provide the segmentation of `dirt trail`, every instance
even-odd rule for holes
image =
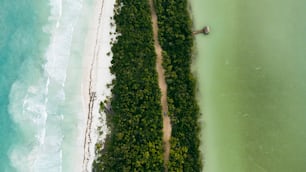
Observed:
[[[164,71],[162,64],[163,60],[162,55],[162,49],[159,43],[158,38],[158,30],[157,17],[155,9],[153,4],[153,0],[149,0],[150,7],[152,19],[153,32],[154,40],[154,45],[157,56],[156,67],[158,74],[158,82],[161,92],[161,103],[162,107],[163,123],[163,133],[164,153],[164,159],[165,171],[169,171],[167,169],[167,164],[169,160],[170,147],[171,129],[172,129],[171,125],[171,121],[168,115],[167,93],[167,85],[165,80]]]

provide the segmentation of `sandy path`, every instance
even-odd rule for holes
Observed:
[[[163,119],[163,133],[164,153],[164,159],[165,171],[169,171],[167,169],[167,164],[169,160],[170,147],[171,129],[172,129],[171,125],[171,121],[167,113],[168,113],[167,94],[167,85],[165,80],[164,71],[162,64],[163,60],[162,55],[162,49],[159,43],[158,38],[158,30],[157,17],[155,9],[153,4],[153,0],[149,0],[152,19],[154,42],[155,49],[157,56],[156,67],[158,74],[158,80],[159,86],[161,90],[161,100]]]

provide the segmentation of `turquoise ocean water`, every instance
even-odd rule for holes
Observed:
[[[0,171],[7,172],[21,171],[46,172],[73,171],[73,160],[76,154],[76,150],[80,150],[78,140],[82,116],[82,97],[81,93],[82,55],[86,31],[88,12],[92,7],[92,1],[68,0],[52,0],[48,1],[32,0],[0,0],[0,124]]]
[[[0,102],[1,106],[0,111],[1,116],[0,123],[0,136],[1,140],[0,155],[1,160],[0,163],[0,171],[11,171],[9,156],[9,150],[13,144],[21,141],[20,128],[16,125],[14,123],[9,112],[9,105],[10,101],[9,96],[11,88],[14,83],[20,76],[24,69],[23,64],[33,58],[33,66],[38,65],[43,62],[42,61],[41,57],[43,53],[43,44],[46,45],[47,41],[47,37],[42,32],[41,27],[46,23],[42,20],[44,14],[41,13],[41,18],[36,14],[40,12],[36,9],[41,9],[46,12],[47,4],[40,3],[39,1],[28,3],[30,2],[13,2],[9,0],[1,0],[0,21],[0,73],[1,71],[0,80],[0,85],[1,95]],[[43,10],[44,6],[45,10]]]
[[[202,144],[201,149],[204,154],[204,172],[301,172],[306,171],[306,105],[306,81],[305,77],[306,69],[306,24],[305,20],[306,8],[306,0],[291,1],[283,0],[261,0],[255,1],[233,0],[191,0],[194,18],[195,28],[199,29],[206,25],[211,25],[211,34],[207,36],[200,35],[196,36],[197,52],[196,66],[199,82],[201,110],[203,114],[202,123]]]

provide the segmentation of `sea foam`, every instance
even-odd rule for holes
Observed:
[[[44,32],[50,35],[50,41],[45,53],[40,59],[42,63],[40,64],[35,63],[36,59],[29,58],[22,67],[19,79],[15,81],[11,89],[9,111],[13,120],[17,125],[22,135],[21,141],[12,146],[10,153],[11,164],[17,171],[34,172],[61,172],[63,164],[63,152],[62,148],[65,141],[65,134],[63,130],[64,119],[67,114],[63,109],[66,99],[65,87],[67,76],[67,72],[70,61],[79,60],[75,57],[71,56],[71,48],[75,27],[77,27],[78,17],[82,9],[82,1],[74,0],[52,0],[49,2],[50,8],[50,15],[48,19],[49,23],[42,28]],[[72,122],[70,128],[77,128],[77,122]],[[66,118],[77,118],[70,115]]]

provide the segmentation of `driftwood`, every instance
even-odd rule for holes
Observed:
[[[108,104],[103,104],[104,107],[103,108],[104,112],[107,114],[113,115],[114,113],[113,109],[112,108],[110,103],[106,103]]]

